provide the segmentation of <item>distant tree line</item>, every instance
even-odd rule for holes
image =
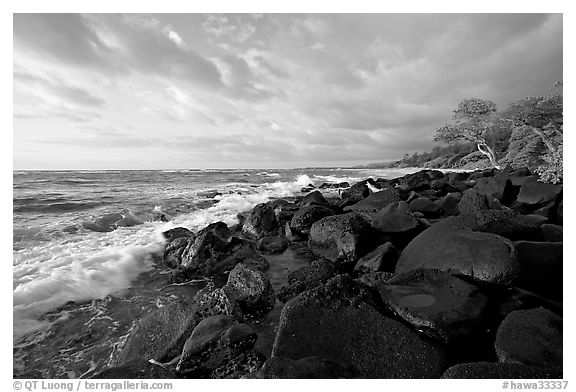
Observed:
[[[563,180],[563,99],[562,82],[557,82],[548,96],[526,97],[511,103],[505,110],[499,111],[493,101],[477,98],[468,98],[459,103],[454,112],[451,122],[437,129],[435,133],[434,140],[444,145],[435,147],[430,152],[407,154],[400,160],[392,163],[387,166],[403,167],[454,168],[473,169],[494,167],[499,168],[505,165],[516,167],[527,167],[539,174],[542,182],[559,183]]]

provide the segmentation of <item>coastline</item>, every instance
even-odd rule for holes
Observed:
[[[423,170],[392,179],[371,178],[352,184],[329,184],[302,187],[300,196],[272,198],[239,215],[239,224],[213,223],[196,232],[183,227],[165,231],[166,245],[154,268],[164,270],[164,286],[179,289],[162,306],[142,314],[112,357],[108,368],[88,376],[98,378],[165,378],[420,378],[461,377],[467,372],[479,377],[523,378],[523,374],[547,378],[562,377],[561,334],[557,330],[562,311],[561,281],[562,277],[562,186],[538,183],[528,170],[507,168],[502,170]],[[526,348],[510,342],[506,335],[520,327],[523,339],[532,340],[531,349],[554,353],[549,363],[535,364]],[[346,344],[357,339],[348,332],[361,322],[362,345]],[[548,265],[542,265],[532,254],[548,254]],[[382,358],[381,352],[399,352],[392,358]],[[551,337],[548,342],[537,341],[541,333]],[[547,280],[542,284],[542,268],[547,269]],[[26,371],[14,377],[26,378]]]

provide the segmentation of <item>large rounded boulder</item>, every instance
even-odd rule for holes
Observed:
[[[356,369],[359,378],[438,378],[447,367],[447,359],[445,350],[440,344],[430,341],[407,326],[383,315],[365,301],[362,286],[348,278],[338,276],[319,288],[305,292],[286,303],[281,314],[277,333],[272,352],[272,357],[278,356],[294,360],[310,357],[319,357]]]
[[[375,232],[367,221],[359,215],[354,213],[330,216],[321,219],[312,225],[309,234],[308,244],[310,249],[316,256],[325,258],[338,264],[353,265],[357,262],[359,258],[366,254],[376,246],[375,239]]]
[[[428,228],[411,241],[403,251],[396,266],[396,273],[402,273],[420,268],[437,269],[454,274],[468,275],[475,280],[504,285],[509,285],[518,277],[520,268],[516,258],[516,251],[511,241],[496,234],[470,231],[457,217],[450,217]]]
[[[433,337],[448,343],[453,343],[473,338],[483,330],[483,322],[489,299],[475,286],[449,274],[438,270],[418,269],[394,277],[376,285],[384,304],[396,314],[419,330]]]
[[[313,223],[327,216],[333,215],[335,213],[331,209],[324,206],[312,204],[303,207],[296,212],[292,218],[290,222],[290,228],[293,233],[306,235],[308,234]]]

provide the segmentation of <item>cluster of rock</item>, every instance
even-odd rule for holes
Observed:
[[[317,190],[291,200],[276,200],[255,206],[234,228],[218,221],[195,234],[183,227],[165,232],[167,243],[163,261],[173,269],[173,280],[178,283],[198,276],[228,276],[221,288],[211,283],[190,300],[181,299],[150,314],[139,323],[115,358],[115,366],[101,373],[99,377],[131,374],[139,378],[150,369],[151,377],[280,378],[562,378],[562,236],[563,214],[562,185],[541,184],[527,169],[445,173],[435,170],[425,170],[392,180],[368,178],[345,189],[338,198],[326,198]],[[288,274],[285,285],[275,292],[268,276],[269,255],[283,253],[295,244],[306,244],[313,257],[305,266]],[[259,352],[254,347],[258,337],[252,325],[279,303],[283,303],[271,352]]]

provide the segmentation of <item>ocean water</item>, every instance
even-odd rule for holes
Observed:
[[[412,172],[416,169],[249,169],[213,170],[120,171],[14,171],[13,176],[13,314],[14,376],[57,378],[89,377],[110,363],[116,349],[126,338],[141,316],[152,309],[160,307],[189,288],[166,284],[169,271],[159,263],[164,247],[163,231],[180,226],[196,231],[213,222],[222,221],[230,225],[237,223],[236,215],[272,198],[296,196],[305,185],[347,181],[351,184],[365,178],[393,178]],[[199,281],[196,290],[204,286],[206,281]]]

